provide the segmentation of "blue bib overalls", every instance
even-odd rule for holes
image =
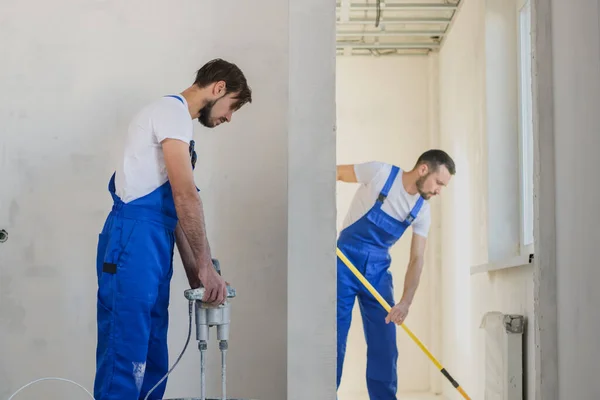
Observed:
[[[366,376],[369,395],[371,400],[389,400],[396,399],[397,383],[397,361],[398,353],[396,339],[396,327],[394,323],[385,324],[387,312],[338,257],[337,266],[337,386],[339,387],[341,379],[347,339],[355,300],[357,296],[363,321],[364,333],[367,345],[367,365]],[[391,259],[389,252],[390,247],[396,243],[416,217],[423,203],[423,197],[419,198],[406,220],[399,221],[380,210],[399,171],[399,167],[393,166],[389,176],[374,205],[364,216],[341,232],[338,239],[338,247],[390,305],[394,305],[392,274],[389,270]]]
[[[113,199],[113,207],[106,220],[98,241],[97,256],[97,332],[96,371],[94,386],[94,396],[96,400],[126,400],[143,399],[149,391],[168,371],[168,352],[167,348],[168,310],[171,278],[173,273],[173,259],[175,240],[175,229],[178,221],[170,184],[168,181],[151,193],[126,204],[115,193],[115,175],[113,174],[107,187]],[[167,383],[167,378],[151,394],[150,399],[162,399]],[[193,168],[196,158],[193,140],[190,144],[190,154]]]

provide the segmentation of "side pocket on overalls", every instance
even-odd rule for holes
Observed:
[[[111,262],[112,260],[115,233],[110,230],[105,230],[98,236],[97,257],[97,280],[98,284],[97,299],[97,338],[96,361],[96,372],[95,391],[96,395],[106,393],[112,384],[115,360],[114,337],[115,316],[114,310],[115,306],[116,270]],[[114,272],[110,270],[113,268]]]
[[[116,264],[112,259],[113,249],[111,248],[114,241],[109,233],[101,233],[98,238],[97,257],[97,277],[98,281],[97,302],[98,345],[102,348],[106,347],[110,339],[112,332],[113,313],[115,294],[115,282]]]

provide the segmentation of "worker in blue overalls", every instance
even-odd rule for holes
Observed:
[[[168,372],[167,330],[170,283],[173,272],[173,247],[177,246],[191,288],[205,287],[204,301],[219,305],[224,302],[227,294],[226,283],[214,267],[206,234],[202,203],[193,176],[196,159],[193,137],[193,119],[197,119],[204,127],[212,128],[231,120],[233,113],[251,100],[251,92],[243,73],[236,65],[216,58],[198,70],[194,83],[180,94],[164,96],[141,109],[129,124],[123,152],[108,185],[113,205],[98,239],[97,258],[97,342],[94,393],[95,400],[143,399]],[[150,394],[149,399],[162,399],[167,383],[166,379]]]
[[[421,155],[412,170],[404,172],[396,166],[380,162],[369,162],[352,165],[341,165],[337,167],[337,181],[360,184],[351,204],[338,239],[338,247],[341,251],[391,306],[392,310],[388,313],[338,257],[337,266],[337,385],[340,386],[348,332],[350,327],[353,307],[357,297],[362,317],[365,337],[367,344],[367,360],[366,379],[370,400],[396,400],[397,384],[397,361],[398,355],[395,324],[402,324],[408,313],[418,287],[424,260],[425,245],[430,225],[430,210],[427,200],[436,195],[449,183],[451,176],[455,174],[455,164],[448,154],[440,150],[429,150]],[[399,302],[395,305],[392,276],[389,270],[391,262],[389,250],[400,238],[410,225],[413,231],[408,267],[405,277],[403,294]]]

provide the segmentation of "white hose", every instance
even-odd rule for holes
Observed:
[[[96,400],[95,399],[91,393],[81,385],[80,384],[70,380],[62,378],[54,377],[44,377],[46,378],[41,378],[31,382],[23,386],[19,389],[12,395],[10,396],[8,400],[12,400],[14,396],[24,389],[32,385],[41,381],[52,380],[62,381],[66,382],[71,383],[79,387],[87,393],[92,400]]]
[[[181,353],[174,364],[168,372],[163,377],[147,394],[145,399],[160,385],[174,369],[177,365],[181,359],[189,343],[190,338],[191,334],[192,318],[193,301],[189,301],[189,323],[188,334],[186,342],[184,347]],[[84,387],[80,384],[71,380],[63,378],[55,377],[45,377],[33,381],[28,383],[20,388],[7,399],[12,400],[17,394],[26,388],[39,382],[43,381],[52,380],[61,381],[73,384],[77,386],[86,392],[92,400],[96,400],[92,394]]]

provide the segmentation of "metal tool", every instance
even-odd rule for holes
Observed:
[[[205,292],[205,288],[189,289],[184,292],[185,298],[194,303],[195,309],[196,339],[200,353],[201,400],[206,400],[206,353],[208,346],[210,327],[216,327],[221,359],[222,400],[226,400],[226,353],[228,349],[229,332],[231,305],[229,300],[236,296],[236,292],[234,288],[227,286],[227,297],[224,303],[216,306],[202,301]],[[218,260],[213,259],[213,263],[219,274],[221,274],[220,267]]]
[[[206,400],[206,381],[205,376],[206,366],[205,364],[208,345],[210,328],[216,326],[217,334],[221,356],[222,400],[227,399],[226,394],[226,353],[228,349],[230,314],[231,306],[230,299],[235,297],[235,290],[229,287],[227,289],[227,299],[224,304],[216,306],[205,303],[202,300],[204,293],[204,288],[185,290],[185,297],[191,301],[195,301],[195,313],[196,337],[200,354],[201,380],[201,400]]]
[[[200,362],[201,398],[192,398],[164,399],[165,400],[218,400],[216,399],[206,399],[206,352],[208,348],[209,334],[210,328],[216,326],[222,365],[221,371],[222,385],[222,396],[220,400],[234,400],[226,398],[226,353],[228,349],[230,314],[231,309],[230,300],[236,296],[236,290],[227,284],[227,295],[224,303],[219,305],[210,304],[203,301],[205,291],[204,287],[184,290],[184,295],[189,303],[189,325],[188,336],[184,348],[175,363],[163,378],[149,391],[144,400],[148,400],[150,393],[154,391],[158,386],[173,370],[179,362],[188,345],[191,336],[192,324],[192,314],[195,314],[196,336],[200,353]],[[213,265],[221,276],[220,262],[216,259],[212,259]]]

